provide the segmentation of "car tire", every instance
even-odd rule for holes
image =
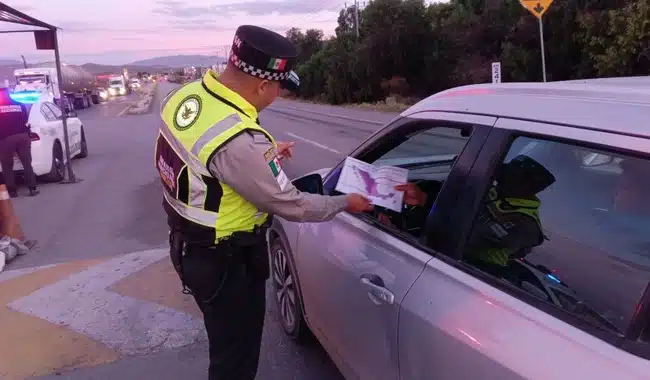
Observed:
[[[88,150],[87,141],[85,136],[85,132],[83,126],[81,128],[81,137],[80,146],[81,144],[80,152],[77,156],[77,158],[84,158],[88,157]]]
[[[47,182],[61,182],[65,177],[65,166],[63,156],[63,150],[59,141],[55,141],[53,148],[51,168],[49,173],[43,176],[43,179]]]
[[[312,336],[303,314],[302,305],[302,297],[296,281],[296,274],[291,255],[279,237],[276,237],[271,244],[271,277],[279,319],[284,331],[294,342],[301,343],[305,343]]]

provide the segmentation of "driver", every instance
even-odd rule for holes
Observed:
[[[495,181],[489,190],[484,205],[480,211],[465,251],[465,258],[467,262],[490,273],[500,272],[507,266],[510,259],[524,256],[534,247],[541,245],[545,238],[538,212],[542,202],[536,195],[555,183],[555,177],[543,165],[526,155],[519,155],[507,163],[503,163],[497,170]]]
[[[466,249],[466,261],[489,272],[499,271],[506,267],[510,258],[522,257],[532,248],[542,244],[545,238],[538,213],[541,203],[537,195],[555,182],[555,177],[542,165],[526,155],[519,155],[507,163],[503,163],[497,170],[495,182],[489,190]],[[427,212],[430,207],[426,208],[436,196],[430,198],[429,193],[413,183],[395,186],[396,190],[404,192],[404,204],[411,206],[422,206]],[[380,220],[388,222],[386,215],[380,215]]]

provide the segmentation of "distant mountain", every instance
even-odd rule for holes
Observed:
[[[0,59],[0,66],[16,65],[20,65],[21,63],[20,61],[16,60],[12,60]]]
[[[87,63],[82,65],[81,66],[92,74],[98,74],[119,73],[126,68],[130,74],[134,74],[138,72],[158,72],[162,70],[168,70],[172,68],[168,66],[153,66],[135,65],[131,64],[119,66],[117,65],[104,65],[91,63]]]
[[[198,66],[205,67],[214,65],[219,63],[225,61],[225,58],[217,56],[203,55],[175,55],[171,56],[165,56],[152,58],[133,62],[128,65],[137,66],[162,67],[175,67]]]
[[[154,73],[171,70],[174,67],[157,66],[159,67],[128,65],[121,66],[115,65],[105,65],[90,63],[80,65],[93,75],[121,73],[124,68],[126,68],[132,76],[133,75],[138,72],[147,72]],[[3,85],[5,78],[9,80],[10,84],[14,84],[14,77],[13,73],[15,69],[23,68],[22,63],[16,62],[13,64],[4,65],[0,64],[0,85]],[[40,62],[31,64],[28,67],[54,67],[54,62]]]

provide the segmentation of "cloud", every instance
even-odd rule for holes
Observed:
[[[254,16],[261,16],[276,13],[281,14],[302,15],[318,13],[326,11],[333,12],[337,12],[342,8],[339,1],[325,0],[294,0],[274,1],[270,0],[262,1],[245,1],[235,2],[217,5],[193,6],[188,6],[187,3],[176,0],[156,0],[158,8],[154,8],[152,12],[176,18],[192,18],[211,15],[222,16],[231,15],[237,13],[243,13]]]
[[[117,27],[117,28],[103,26],[102,23],[96,23],[80,21],[66,21],[59,23],[58,27],[62,29],[63,32],[82,33],[111,33],[128,34],[151,33],[161,32],[159,27],[130,28]]]

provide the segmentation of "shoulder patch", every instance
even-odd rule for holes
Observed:
[[[181,131],[190,128],[197,120],[202,108],[202,102],[200,97],[196,94],[192,94],[183,99],[177,107],[174,114],[174,126],[176,129]]]
[[[264,154],[264,159],[267,161],[271,161],[275,156],[275,149],[274,147],[270,147]]]

